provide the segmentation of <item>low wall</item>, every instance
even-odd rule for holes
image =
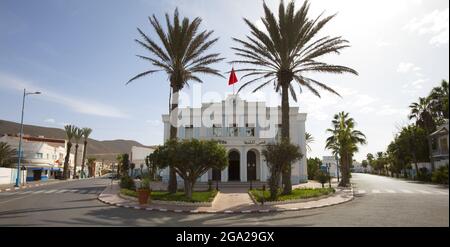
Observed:
[[[12,184],[15,183],[17,175],[17,169],[13,168],[8,168],[0,167],[0,185],[8,184]],[[25,172],[27,171],[21,171],[21,179],[26,178],[27,173]],[[21,181],[22,183],[22,180]]]

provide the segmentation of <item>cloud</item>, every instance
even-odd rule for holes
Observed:
[[[379,40],[376,44],[376,46],[381,47],[388,47],[392,46],[392,43],[385,41],[380,40],[380,42]]]
[[[40,87],[35,85],[35,83],[19,78],[15,76],[7,75],[0,72],[0,88],[4,88],[12,90],[23,90],[23,88],[32,91],[39,91],[43,93],[35,98],[37,98],[66,106],[72,110],[79,113],[98,116],[104,117],[121,118],[126,118],[129,116],[120,110],[113,107],[109,105],[97,102],[79,97],[75,97],[68,95],[63,94],[49,89]]]
[[[157,127],[162,126],[162,120],[146,120],[145,122],[150,125],[154,127]]]
[[[51,118],[47,118],[49,119],[45,119],[44,122],[54,124],[56,123],[55,119]]]
[[[417,72],[421,71],[421,68],[417,66],[412,63],[408,62],[402,62],[398,65],[397,72],[402,73]]]
[[[449,40],[449,8],[441,10],[435,10],[421,18],[415,18],[410,21],[404,28],[406,30],[413,33],[417,33],[419,35],[431,35],[429,42],[432,45],[438,46],[448,44]]]
[[[380,110],[379,110],[375,113],[380,116],[384,116],[401,115],[407,115],[409,111],[407,110],[409,109],[397,108],[393,107],[390,105],[383,105]]]

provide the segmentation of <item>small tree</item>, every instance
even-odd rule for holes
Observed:
[[[150,155],[151,159],[158,164],[158,167],[162,167],[166,164],[171,164],[179,176],[184,179],[184,184],[185,194],[190,200],[192,197],[192,193],[197,179],[207,172],[210,169],[217,169],[222,170],[227,166],[228,162],[227,153],[224,147],[219,144],[215,141],[207,141],[192,139],[194,140],[185,140],[180,142],[176,140],[170,140],[166,142],[164,146],[160,147]]]
[[[318,158],[308,158],[307,161],[307,168],[308,178],[309,180],[313,180],[315,177],[316,172],[317,172],[322,164],[322,161]]]
[[[120,172],[121,176],[129,176],[130,163],[129,159],[129,155],[126,153],[121,155],[120,159],[118,159],[119,161]]]
[[[324,184],[329,180],[329,175],[323,171],[321,170],[319,170],[316,172],[315,179],[322,184],[322,188],[324,188]]]
[[[282,172],[287,169],[290,169],[291,164],[303,157],[299,150],[299,147],[286,141],[282,141],[281,143],[267,145],[266,149],[263,150],[262,153],[266,160],[270,171],[269,185],[270,189],[270,196],[271,200],[275,200],[277,198],[278,194],[280,178]]]

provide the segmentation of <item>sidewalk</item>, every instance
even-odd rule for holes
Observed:
[[[20,187],[15,187],[14,185],[16,184],[6,184],[0,185],[0,193],[3,192],[17,190],[23,189],[36,187],[54,184],[62,183],[63,182],[78,181],[81,179],[69,179],[65,180],[53,179],[49,179],[51,180],[43,181],[34,181],[26,182],[25,184],[21,184]],[[93,178],[86,178],[82,180],[88,179],[92,179],[96,177],[91,177]]]
[[[136,198],[118,196],[119,188],[118,184],[114,184],[109,186],[99,195],[98,199],[104,203],[120,207],[137,209],[140,210],[154,211],[184,213],[262,213],[286,211],[293,211],[323,207],[340,204],[349,201],[353,199],[353,188],[335,188],[337,192],[328,197],[309,201],[284,204],[267,205],[255,204],[248,194],[246,188],[228,188],[220,191],[211,207],[197,206],[164,205],[158,204],[139,205]],[[309,182],[306,184],[298,185],[294,188],[303,187],[323,187],[318,182]]]

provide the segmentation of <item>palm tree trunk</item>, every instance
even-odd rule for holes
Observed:
[[[74,170],[73,179],[76,179],[76,172],[77,164],[77,160],[78,146],[79,148],[78,142],[75,146],[75,150],[74,165]]]
[[[170,140],[177,139],[177,135],[178,105],[178,97],[179,99],[178,89],[173,89],[173,94],[171,107],[170,112],[170,123],[171,121],[170,130]],[[169,164],[169,177],[168,192],[171,193],[176,193],[177,189],[177,182],[175,169]]]
[[[339,186],[344,187],[346,187],[348,184],[348,157],[347,153],[343,153],[343,155],[341,155],[341,171],[342,175],[341,180]]]
[[[63,179],[68,179],[69,177],[69,173],[68,175],[69,169],[69,162],[71,146],[72,146],[71,142],[68,142],[67,145],[66,150],[66,154],[64,162],[63,171]]]
[[[87,146],[87,141],[84,141],[83,152],[82,157],[82,161],[81,172],[84,176],[85,159]]]
[[[282,86],[282,100],[281,104],[282,116],[281,131],[282,137],[282,141],[286,141],[289,142],[290,140],[290,135],[289,130],[290,132],[289,117],[289,84],[287,83],[283,83]],[[291,164],[286,164],[286,168],[282,170],[282,178],[283,190],[283,194],[289,194],[292,192],[291,173]]]

